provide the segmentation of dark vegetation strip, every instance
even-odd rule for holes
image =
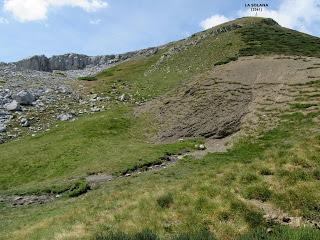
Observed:
[[[236,240],[293,240],[291,239],[300,240],[306,239],[311,240],[318,240],[320,236],[320,232],[316,230],[308,228],[293,229],[285,226],[276,226],[271,230],[265,227],[260,227],[250,231],[248,233],[238,237]],[[120,232],[116,233],[113,232],[97,234],[94,238],[96,240],[158,240],[162,239],[150,230],[144,230],[137,233],[128,234]],[[213,240],[218,239],[211,232],[206,229],[204,229],[197,232],[192,232],[179,234],[167,239],[172,240]]]

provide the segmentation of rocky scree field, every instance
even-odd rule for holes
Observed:
[[[16,63],[1,65],[1,121],[3,142],[0,146],[0,239],[319,239],[320,208],[319,204],[320,154],[319,106],[320,70],[320,39],[288,29],[283,28],[271,19],[255,18],[242,18],[193,35],[186,39],[168,44],[108,65],[98,65],[64,71],[43,72],[32,69],[20,69]],[[32,64],[25,60],[22,68],[29,68]],[[13,103],[18,107],[11,110]]]

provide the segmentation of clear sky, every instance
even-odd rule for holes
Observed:
[[[245,3],[268,3],[270,7],[262,12],[260,16],[272,17],[282,25],[315,35],[320,36],[320,0],[214,0],[0,0],[0,61],[13,61],[37,54],[44,54],[48,56],[72,52],[90,55],[100,55],[125,52],[158,45],[183,38],[191,34],[235,18],[252,14],[245,6]]]

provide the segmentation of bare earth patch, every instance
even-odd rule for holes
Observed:
[[[145,112],[152,114],[157,121],[160,129],[154,140],[158,142],[169,142],[174,141],[180,138],[197,137],[201,137],[215,139],[221,139],[231,135],[246,127],[250,128],[254,128],[263,122],[270,127],[274,127],[274,121],[269,121],[273,116],[267,113],[288,109],[289,103],[293,102],[301,89],[300,85],[315,80],[309,76],[320,76],[320,69],[312,67],[320,63],[320,60],[316,58],[300,58],[275,56],[271,57],[246,57],[222,66],[218,66],[207,72],[196,77],[183,86],[173,90],[165,96],[145,104],[136,110],[137,114]]]

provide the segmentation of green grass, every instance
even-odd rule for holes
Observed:
[[[233,240],[296,240],[302,240],[306,239],[311,240],[317,240],[319,236],[316,230],[306,228],[300,229],[293,229],[286,227],[282,226],[271,229],[271,232],[267,232],[267,228],[259,228],[244,235]],[[156,240],[160,239],[157,235],[148,230],[141,231],[143,232],[133,234],[117,233],[108,233],[97,235],[94,240]],[[212,233],[207,230],[202,230],[195,233],[188,233],[182,234],[169,238],[171,240],[215,240],[216,238]]]
[[[148,130],[142,131],[144,124],[151,126],[148,122],[147,118],[134,119],[130,108],[123,106],[115,106],[106,112],[93,115],[89,117],[84,117],[73,123],[61,123],[59,127],[51,130],[50,132],[33,137],[28,137],[15,142],[11,142],[0,146],[2,167],[0,170],[0,191],[19,192],[30,192],[49,191],[51,186],[54,188],[60,185],[64,188],[66,179],[75,176],[85,176],[89,173],[97,173],[102,172],[108,174],[119,174],[138,167],[159,161],[164,155],[175,153],[182,149],[192,148],[197,141],[181,142],[174,144],[155,145],[148,143],[144,140]],[[153,131],[151,127],[149,131]]]
[[[246,198],[250,199],[254,199],[259,200],[264,202],[270,199],[272,195],[272,193],[268,188],[267,186],[261,185],[252,185],[254,186],[250,186],[246,189],[244,194]]]
[[[295,104],[290,104],[291,108],[294,109],[305,109],[315,106],[317,106],[317,104],[303,103],[293,103]]]
[[[254,209],[247,203],[237,198],[241,192],[246,197],[268,202],[290,213],[292,211],[307,218],[317,220],[319,217],[317,197],[319,193],[318,184],[316,177],[304,178],[298,178],[293,174],[280,174],[285,170],[293,171],[296,167],[304,169],[312,174],[319,169],[319,135],[305,134],[318,126],[313,120],[315,113],[305,115],[301,113],[295,113],[284,116],[281,125],[257,138],[249,138],[243,139],[236,144],[233,149],[225,153],[210,154],[200,161],[188,158],[165,170],[158,172],[149,172],[130,179],[121,179],[107,184],[78,198],[69,200],[62,199],[48,205],[22,208],[18,209],[2,208],[0,231],[5,235],[18,228],[11,239],[43,237],[50,238],[62,234],[68,235],[74,232],[85,238],[101,231],[125,232],[127,234],[140,232],[144,229],[149,229],[161,238],[188,233],[197,232],[204,228],[208,228],[213,231],[218,239],[233,239],[257,228],[266,226],[260,210]],[[259,175],[261,168],[275,169],[272,181],[267,183],[263,176]],[[299,235],[299,231],[287,230],[282,232],[287,237]],[[19,218],[14,224],[8,220],[19,213]],[[319,236],[312,231],[306,230],[304,234]],[[287,145],[288,140],[293,144]],[[44,227],[49,224],[50,228]]]
[[[158,64],[162,55],[167,52],[170,48],[176,46],[178,47],[185,42],[177,42],[161,50],[156,54],[150,57],[146,58],[141,57],[121,64],[108,69],[96,75],[97,81],[90,83],[90,85],[96,92],[102,92],[112,96],[118,96],[122,94],[128,94],[132,96],[131,102],[144,102],[160,95],[172,89],[189,80],[196,75],[212,69],[217,62],[226,60],[231,61],[236,60],[238,51],[243,45],[239,35],[232,33],[227,33],[217,38],[210,35],[205,38],[196,45],[177,52],[167,59]]]
[[[272,26],[261,23],[254,23],[256,24],[247,25],[239,30],[243,40],[247,45],[247,46],[239,51],[241,56],[263,55],[278,54],[282,55],[305,56],[320,57],[320,39],[316,37],[281,27],[276,25]]]

